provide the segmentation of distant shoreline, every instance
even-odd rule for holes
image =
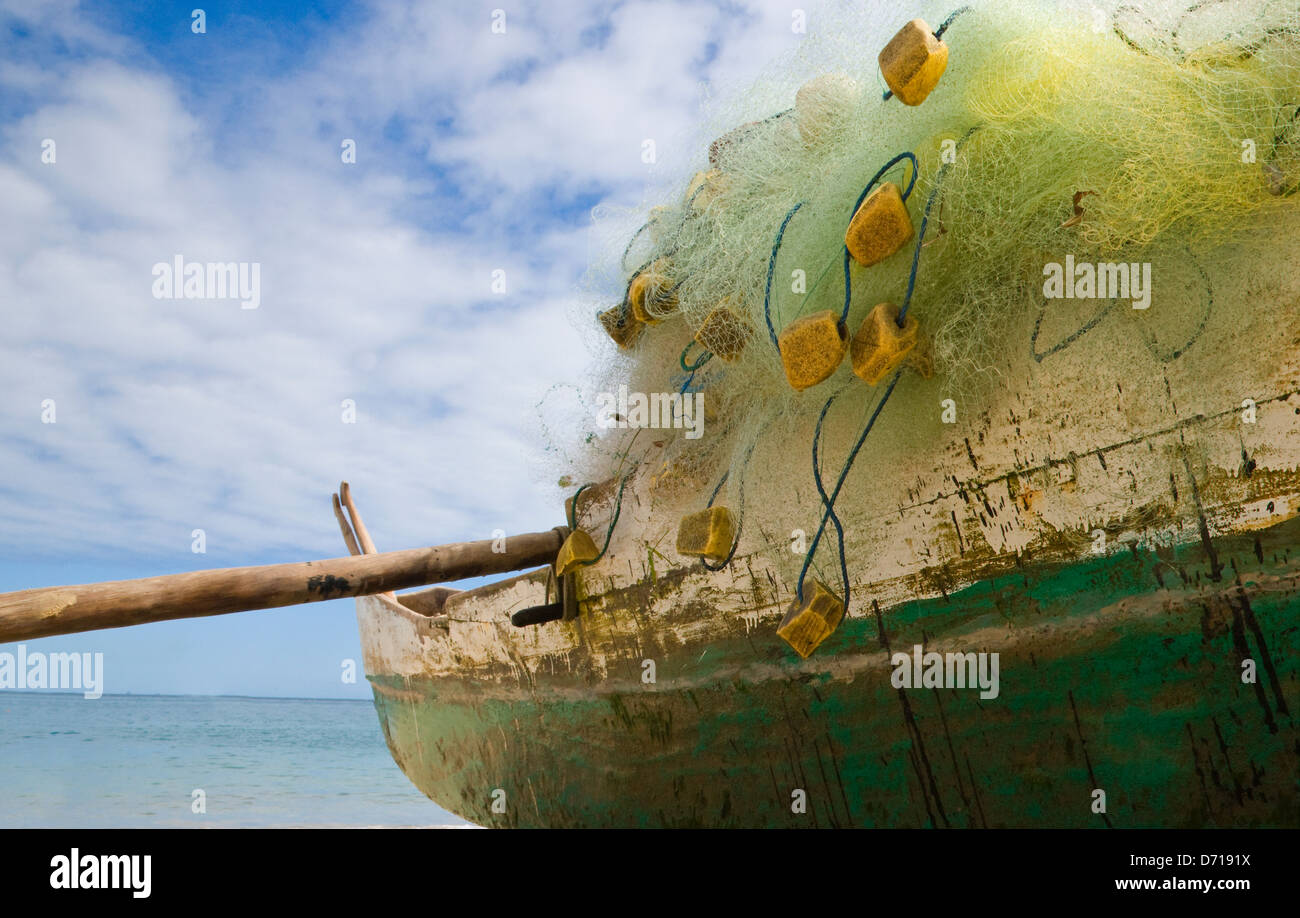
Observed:
[[[256,696],[232,694],[151,693],[117,693],[105,692],[98,701],[107,698],[162,698],[229,699],[254,700],[346,702],[364,704],[373,704],[370,698],[329,697],[277,696]],[[65,696],[82,698],[84,693],[75,690],[33,689],[0,689],[0,696]]]

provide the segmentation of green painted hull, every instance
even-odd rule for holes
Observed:
[[[520,669],[513,680],[371,674],[376,706],[393,758],[417,786],[440,805],[482,826],[921,827],[1300,826],[1300,687],[1296,662],[1300,633],[1300,518],[1254,533],[1240,533],[1164,549],[1125,551],[1070,563],[999,559],[1000,572],[957,592],[846,620],[812,658],[803,662],[765,626],[699,644],[675,643],[645,626],[642,641],[625,641],[602,677],[584,676],[582,624],[566,663],[549,675]],[[1000,694],[985,700],[973,689],[895,689],[891,683],[890,653],[914,646],[1000,652]],[[614,604],[583,616],[631,615],[638,609]],[[654,684],[641,680],[645,658],[656,660]],[[1243,682],[1243,660],[1255,661],[1256,682]],[[669,577],[649,584],[651,593],[675,589]],[[806,795],[806,812],[794,812],[798,789]],[[1105,792],[1105,813],[1096,812],[1097,789]]]

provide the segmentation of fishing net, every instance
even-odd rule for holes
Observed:
[[[1245,333],[1246,318],[1209,318],[1210,304],[1262,274],[1287,274],[1297,233],[1292,194],[1300,183],[1300,8],[1294,0],[1056,5],[994,1],[965,6],[927,4],[901,12],[852,4],[810,17],[810,34],[759,82],[713,106],[697,141],[699,172],[637,214],[600,211],[593,229],[591,295],[576,314],[597,356],[591,392],[703,394],[703,436],[679,427],[625,425],[620,403],[599,423],[588,393],[552,392],[539,407],[562,487],[644,474],[647,513],[700,511],[712,492],[736,511],[758,476],[779,476],[791,506],[765,509],[775,522],[832,516],[829,529],[884,511],[908,479],[899,470],[944,436],[938,406],[949,398],[965,418],[981,412],[1025,360],[1044,361],[1095,328],[1093,353],[1117,355],[1139,345],[1158,363],[1182,356],[1210,324],[1223,338]],[[917,347],[873,386],[854,374],[854,358],[830,356],[829,378],[797,390],[776,339],[798,319],[821,316],[817,342],[853,337],[880,303],[900,304],[919,329]],[[1077,316],[1043,311],[1044,266],[1068,253],[1076,262],[1147,264],[1160,280],[1151,310],[1099,299]],[[941,29],[949,54],[946,71],[921,105],[889,99],[876,54],[915,15]],[[867,268],[845,255],[845,235],[870,179],[892,184],[916,231],[895,252]],[[838,502],[827,499],[886,390],[891,398]],[[795,579],[803,560],[779,538],[753,537],[746,550],[769,552]],[[1033,330],[1030,354],[1008,357],[1008,342]],[[842,559],[833,552],[810,562],[832,580]],[[815,477],[810,453],[820,430],[821,468]],[[1213,372],[1215,355],[1205,352],[1200,372]]]

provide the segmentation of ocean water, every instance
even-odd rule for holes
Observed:
[[[0,827],[90,827],[464,826],[464,821],[442,810],[417,790],[391,760],[371,701],[188,696],[107,695],[93,701],[72,693],[0,692]],[[193,813],[194,790],[205,792],[206,814]]]

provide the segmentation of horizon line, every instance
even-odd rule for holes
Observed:
[[[48,696],[71,696],[88,700],[97,700],[108,697],[161,698],[223,698],[257,700],[333,701],[373,702],[373,698],[286,696],[266,696],[220,693],[207,694],[203,693],[127,692],[104,692],[97,699],[84,699],[84,691],[75,690],[31,689],[0,689],[0,696],[14,695],[19,696],[41,695]]]

